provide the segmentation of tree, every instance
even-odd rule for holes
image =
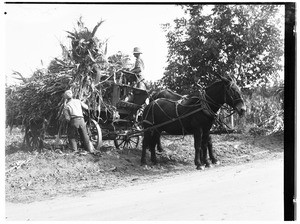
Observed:
[[[174,20],[175,24],[173,28],[170,24],[164,24],[163,27],[166,33],[167,41],[169,50],[168,55],[168,65],[162,79],[163,83],[171,89],[184,94],[184,89],[198,89],[197,84],[206,85],[215,79],[217,73],[224,75],[232,75],[236,78],[239,85],[243,87],[269,83],[271,79],[276,79],[282,69],[281,63],[283,54],[283,17],[281,14],[282,7],[278,5],[223,5],[206,6],[202,5],[184,5],[185,17]]]

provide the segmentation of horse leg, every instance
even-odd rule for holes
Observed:
[[[156,143],[156,147],[158,151],[159,152],[163,152],[164,151],[161,145],[161,139],[159,134],[159,138],[158,138]],[[151,153],[151,148],[150,151]]]
[[[157,144],[157,149],[159,152],[163,152],[163,149],[161,145],[161,138],[159,137]]]
[[[156,155],[155,146],[159,144],[160,140],[160,133],[159,133],[155,131],[154,132],[152,138],[152,142],[151,140],[150,144],[151,160],[154,165],[158,164],[157,163],[157,160]]]
[[[210,136],[207,134],[203,134],[202,138],[202,142],[201,149],[203,153],[202,161],[203,165],[204,163],[206,167],[212,167],[212,166],[208,159],[207,155],[207,151],[209,151],[209,140]]]
[[[146,131],[144,134],[143,140],[142,143],[142,152],[141,161],[141,165],[146,165],[146,150],[149,146],[151,141],[151,133],[150,131]]]
[[[212,147],[212,139],[210,135],[209,134],[207,144],[208,154],[209,152],[209,157],[211,160],[213,164],[219,165],[220,163],[216,158],[215,154]]]
[[[195,155],[195,159],[194,161],[197,169],[200,170],[204,170],[205,168],[205,167],[201,162],[203,159],[203,151],[201,150],[202,134],[202,130],[201,130],[194,133],[194,139]]]

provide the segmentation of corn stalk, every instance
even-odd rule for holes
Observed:
[[[83,24],[81,17],[77,23],[78,28],[71,32],[67,30],[68,36],[71,40],[71,50],[62,44],[60,44],[62,51],[62,57],[53,59],[50,63],[47,69],[40,69],[35,71],[32,77],[26,79],[19,73],[15,71],[14,75],[23,82],[19,85],[6,87],[6,109],[7,117],[6,121],[7,125],[12,127],[15,124],[22,124],[32,134],[43,133],[51,126],[58,131],[61,124],[59,118],[63,105],[62,95],[67,88],[72,90],[75,98],[79,98],[87,103],[92,111],[99,111],[103,106],[107,110],[116,110],[109,105],[109,99],[105,98],[105,94],[110,87],[109,80],[104,77],[110,77],[119,65],[114,62],[112,63],[106,60],[107,43],[99,41],[95,35],[98,29],[103,22],[101,19],[91,31]],[[25,132],[25,140],[29,137]],[[33,145],[39,145],[38,143]]]

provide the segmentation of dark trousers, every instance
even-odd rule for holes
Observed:
[[[81,141],[83,142],[83,145],[86,151],[92,151],[90,144],[89,137],[87,131],[86,125],[83,118],[72,118],[69,123],[68,130],[68,137],[71,148],[75,151],[77,151],[77,145],[76,138],[78,134],[79,133]]]

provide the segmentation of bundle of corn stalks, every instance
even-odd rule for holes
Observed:
[[[62,93],[70,87],[72,79],[71,75],[56,73],[52,74],[47,72],[47,70],[37,70],[34,74],[30,79],[30,81],[26,81],[19,85],[10,86],[6,88],[6,101],[7,125],[11,126],[15,124],[22,124],[26,126],[30,125],[33,121],[40,120],[48,119],[54,112],[57,113],[62,102]]]
[[[109,104],[109,100],[103,97],[107,91],[110,81],[117,70],[129,61],[122,61],[121,64],[115,60],[106,60],[107,43],[99,41],[95,36],[96,31],[103,22],[102,20],[94,27],[92,31],[85,27],[81,19],[77,22],[78,28],[71,32],[67,31],[68,36],[71,40],[71,50],[61,44],[62,51],[62,57],[53,59],[47,69],[40,69],[35,72],[32,77],[26,79],[19,72],[13,72],[15,76],[23,82],[19,85],[11,86],[6,87],[6,109],[7,117],[6,124],[12,127],[15,123],[24,125],[28,132],[25,131],[25,141],[30,132],[30,135],[44,133],[49,126],[53,126],[53,122],[57,123],[63,107],[63,102],[62,95],[66,89],[71,89],[75,98],[79,98],[87,103],[92,111],[97,111],[104,107],[108,110],[116,110]],[[54,125],[57,132],[59,125]]]

